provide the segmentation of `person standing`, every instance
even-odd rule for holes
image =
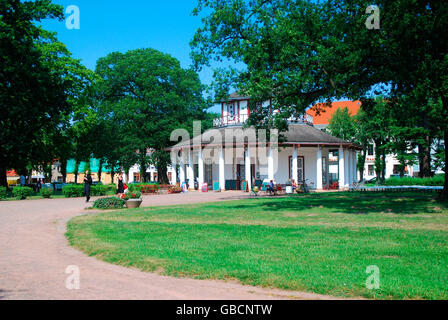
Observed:
[[[124,187],[123,178],[123,174],[122,171],[119,175],[117,185],[117,194],[120,195],[124,193]]]
[[[42,187],[42,184],[41,179],[39,179],[37,180],[36,189],[37,193],[39,193]]]
[[[84,190],[86,197],[86,202],[89,202],[90,198],[90,191],[92,183],[92,179],[89,171],[88,170],[85,172],[84,181]]]

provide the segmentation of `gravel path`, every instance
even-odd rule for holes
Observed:
[[[0,202],[0,299],[171,299],[290,299],[331,299],[331,297],[307,293],[265,289],[242,285],[237,283],[211,280],[198,280],[163,276],[109,264],[88,256],[69,246],[64,234],[66,230],[66,222],[74,216],[88,213],[83,209],[88,205],[81,199],[52,199],[44,200],[6,201]],[[208,193],[191,192],[187,194],[146,196],[142,205],[148,206],[192,203],[238,199],[248,197],[240,192]],[[66,279],[71,275],[65,273],[67,266],[78,266],[80,273],[80,288],[76,290],[67,290]]]

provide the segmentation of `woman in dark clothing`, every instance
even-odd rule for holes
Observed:
[[[120,174],[118,178],[117,189],[117,194],[119,194],[120,195],[124,193],[123,175],[123,173],[120,173]]]
[[[90,198],[90,191],[92,183],[92,179],[90,174],[88,170],[85,172],[84,181],[84,190],[86,197],[86,202],[89,202]]]

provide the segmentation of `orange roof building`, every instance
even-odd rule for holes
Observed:
[[[344,101],[332,102],[329,106],[323,103],[319,103],[315,105],[306,111],[307,114],[313,117],[313,122],[316,127],[326,127],[329,123],[331,118],[338,109],[343,109],[347,107],[351,115],[357,114],[361,107],[361,102],[357,100],[358,101]]]

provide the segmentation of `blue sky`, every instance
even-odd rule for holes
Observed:
[[[180,61],[182,67],[186,68],[191,65],[189,42],[201,24],[200,18],[190,15],[196,4],[196,0],[174,0],[170,1],[136,0],[121,1],[115,0],[110,1],[102,0],[53,0],[53,3],[61,4],[66,8],[71,5],[79,6],[80,13],[80,30],[67,30],[65,21],[47,20],[43,22],[44,29],[58,32],[58,39],[67,45],[75,58],[81,59],[83,64],[94,71],[97,59],[115,51],[125,52],[133,49],[150,47],[172,55]],[[207,85],[212,81],[212,72],[209,68],[200,73],[201,81]]]

